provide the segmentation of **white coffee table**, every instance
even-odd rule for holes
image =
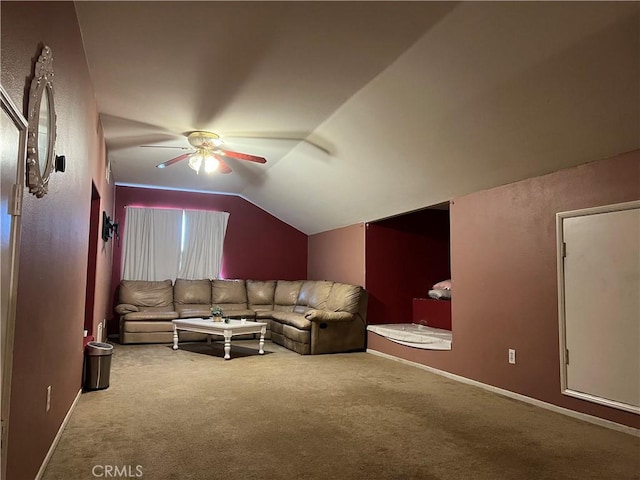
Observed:
[[[263,349],[267,323],[262,322],[246,321],[229,319],[228,323],[222,322],[215,322],[209,319],[201,318],[192,318],[188,319],[179,319],[173,320],[173,349],[178,350],[178,330],[181,330],[208,334],[207,340],[210,345],[211,339],[210,335],[219,335],[224,337],[224,360],[230,359],[231,339],[233,335],[256,333],[260,333],[259,348],[259,355],[265,354]]]

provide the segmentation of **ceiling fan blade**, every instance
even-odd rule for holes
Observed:
[[[265,158],[248,154],[241,153],[222,149],[217,149],[216,152],[220,153],[228,157],[243,160],[264,164],[267,160]]]
[[[169,160],[160,164],[156,165],[156,167],[161,169],[172,165],[188,158],[191,154],[192,153],[187,153],[185,154],[184,154]]]
[[[217,171],[221,174],[228,174],[232,172],[231,168],[224,161],[220,155],[214,153],[214,157],[219,161],[219,165]]]
[[[320,151],[325,154],[330,155],[330,151],[326,148],[308,138],[309,132],[297,132],[283,135],[273,134],[266,134],[226,135],[219,137],[223,142],[235,145],[241,145],[245,144],[252,145],[271,144],[280,148],[292,149],[302,142]]]

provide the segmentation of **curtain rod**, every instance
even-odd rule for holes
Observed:
[[[125,209],[130,208],[144,208],[151,209],[166,210],[189,211],[199,211],[208,212],[227,213],[231,213],[226,211],[218,210],[212,210],[196,209],[190,208],[168,207],[152,207],[142,206],[128,205],[123,206]]]

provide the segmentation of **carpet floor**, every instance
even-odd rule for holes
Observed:
[[[192,479],[393,479],[458,480],[599,479],[640,479],[640,438],[603,428],[464,384],[404,364],[367,353],[302,356],[267,341],[264,356],[257,355],[257,341],[234,342],[231,361],[224,361],[222,344],[185,343],[175,352],[167,345],[114,345],[109,389],[82,394],[43,476],[44,480],[105,478]]]

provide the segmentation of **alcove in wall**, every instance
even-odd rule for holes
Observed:
[[[372,324],[409,323],[415,322],[429,325],[429,319],[414,319],[414,299],[428,299],[428,292],[435,283],[450,278],[450,253],[449,204],[447,203],[372,222],[366,224],[365,245],[365,270],[366,286],[369,296],[367,323]],[[444,300],[432,301],[448,303],[438,305],[439,310],[445,306],[450,308],[450,303]],[[441,329],[446,325],[430,325]]]

